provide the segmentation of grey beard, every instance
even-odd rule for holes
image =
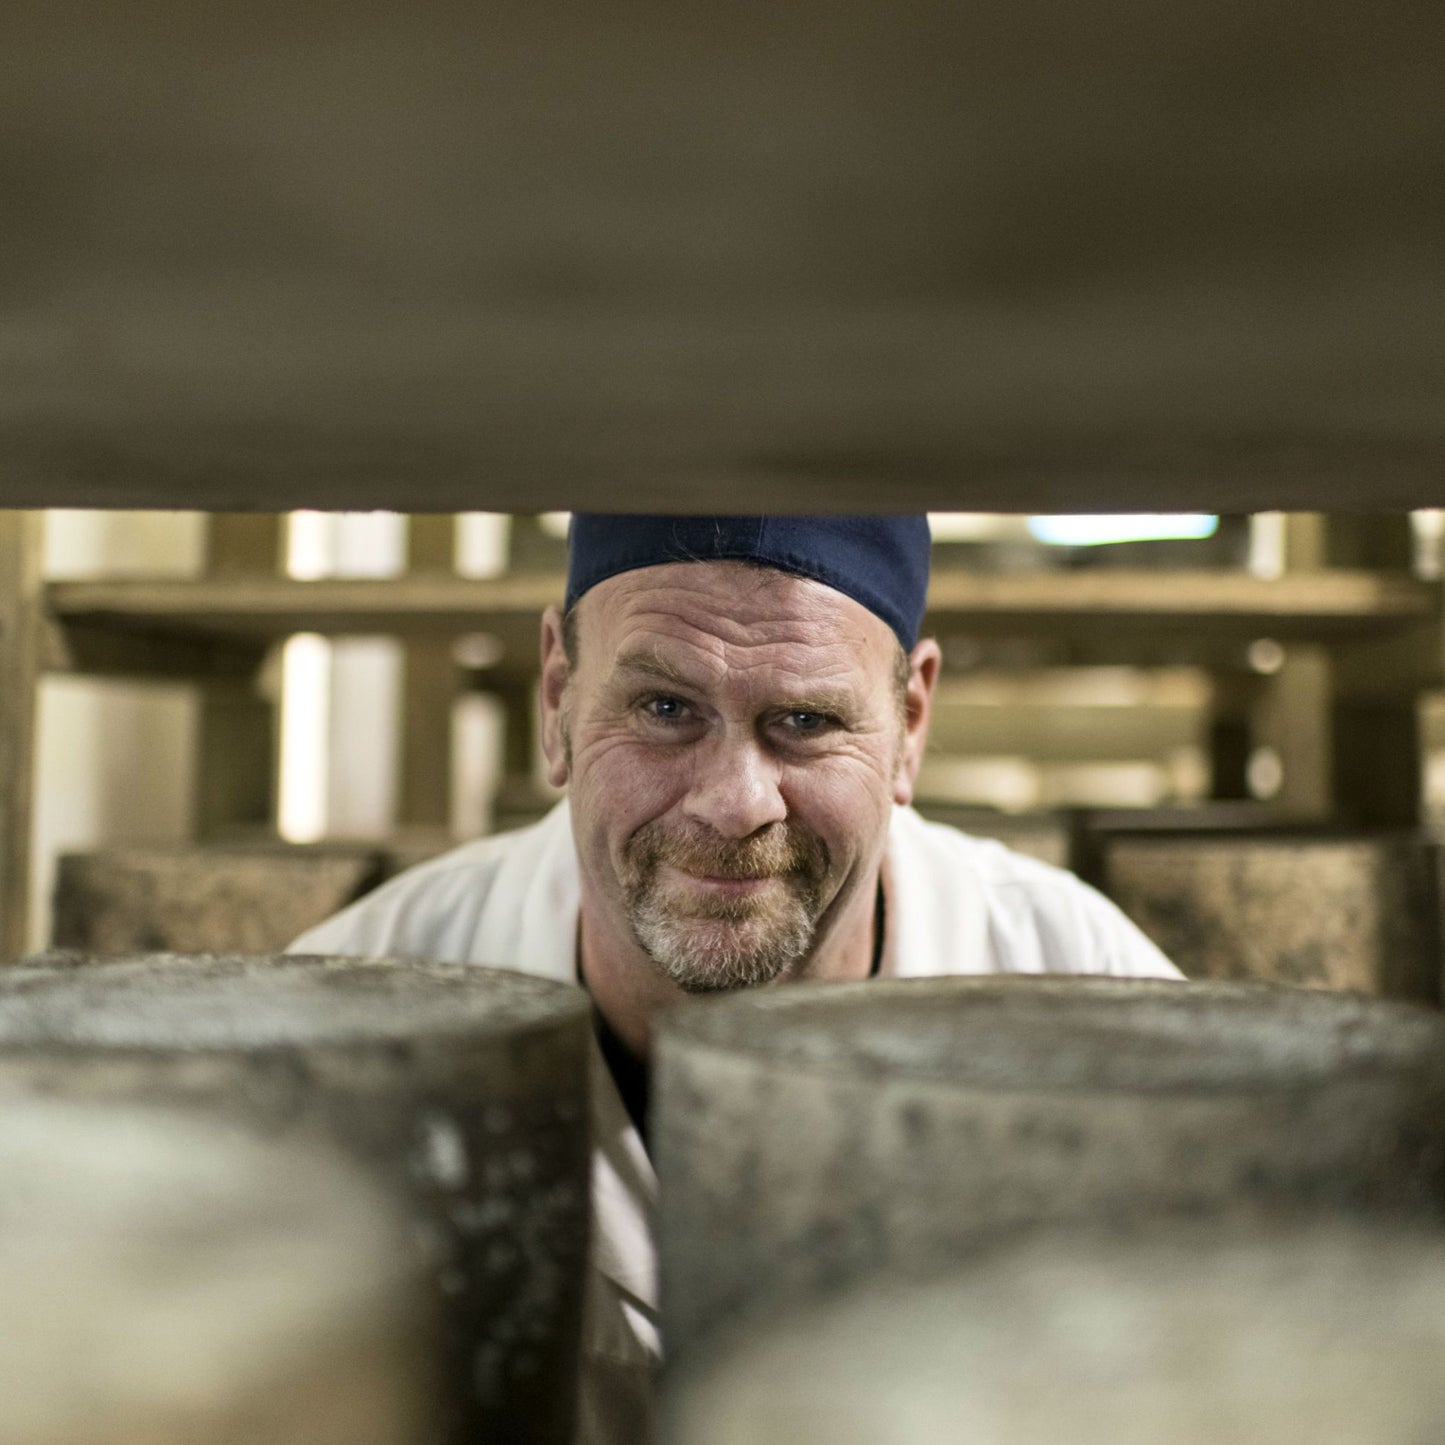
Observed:
[[[661,972],[687,993],[702,994],[751,987],[776,981],[807,956],[815,934],[815,920],[808,902],[794,893],[781,917],[683,915],[667,908],[654,889],[647,889],[630,903],[630,920],[638,943]]]
[[[661,973],[687,992],[700,993],[736,989],[771,982],[806,958],[813,945],[828,870],[828,852],[822,840],[808,830],[779,828],[749,839],[729,841],[703,831],[672,835],[655,823],[644,826],[629,842],[624,877],[629,920],[637,942]],[[723,877],[769,876],[783,889],[781,898],[774,888],[762,897],[698,899],[673,897],[658,873],[664,862],[684,872]]]

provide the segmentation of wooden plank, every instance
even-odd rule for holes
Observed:
[[[1318,648],[1289,647],[1280,673],[1269,679],[1257,718],[1263,741],[1275,747],[1283,762],[1283,787],[1274,802],[1287,813],[1309,817],[1339,816],[1362,826],[1415,827],[1422,813],[1424,764],[1419,709],[1421,690],[1438,684],[1445,661],[1439,623],[1402,629],[1383,639],[1342,641],[1327,655]],[[1319,572],[1338,567],[1393,569],[1397,576],[1407,573],[1413,561],[1413,537],[1409,516],[1369,514],[1354,516],[1312,514],[1287,518],[1286,567],[1295,573]]]
[[[1445,686],[1445,639],[1438,624],[1404,627],[1386,636],[1363,640],[1341,640],[1332,649],[1336,693],[1343,697],[1359,699],[1383,699],[1415,696],[1428,689]]]
[[[1233,668],[1216,672],[1213,677],[1213,700],[1208,727],[1208,751],[1210,771],[1210,799],[1217,801],[1235,801],[1249,799],[1248,768],[1252,747],[1251,720],[1262,678]]]
[[[1419,825],[1423,811],[1424,763],[1419,699],[1409,695],[1388,699],[1337,699],[1331,718],[1333,741],[1333,788],[1339,815],[1362,826],[1412,828]]]
[[[493,810],[493,821],[496,831],[521,826],[536,820],[554,800],[538,786],[534,770],[537,753],[538,709],[535,678],[501,678],[488,683],[488,689],[496,695],[504,710],[503,766]]]
[[[46,672],[160,680],[197,680],[253,676],[258,665],[256,645],[250,641],[130,632],[111,627],[72,623],[62,625],[49,616],[44,627],[43,667]]]
[[[0,14],[7,288],[0,300],[0,476],[10,505],[527,510],[628,505],[676,510],[919,507],[1033,511],[1407,507],[1445,500],[1445,89],[1445,12],[1424,0],[1259,0],[1255,3],[1028,0],[818,0],[705,7],[608,0],[567,10],[429,1],[369,10],[305,0],[285,6],[199,7],[173,0],[115,9],[8,0]]]
[[[43,604],[42,578],[43,516],[37,512],[0,512],[0,962],[11,962],[24,954],[28,943],[28,930],[37,693],[41,671]]]
[[[193,814],[195,835],[202,840],[225,837],[237,833],[271,833],[276,826],[278,744],[275,702],[260,693],[258,683],[266,656],[265,648],[255,648],[248,668],[242,668],[237,676],[208,677],[203,683],[200,749]]]
[[[452,709],[460,688],[461,672],[453,656],[451,639],[412,639],[404,646],[401,749],[397,822],[403,827],[448,828],[452,811]],[[407,552],[409,574],[446,578],[454,573],[456,534],[455,519],[451,515],[409,518]]]
[[[284,517],[275,513],[214,512],[207,518],[205,570],[212,578],[254,575],[273,575],[283,569],[286,530]]]
[[[420,576],[381,580],[332,578],[303,581],[281,578],[227,579],[222,583],[177,579],[133,581],[55,583],[46,590],[50,609],[63,622],[75,620],[171,635],[272,638],[300,631],[340,634],[444,635],[497,630],[520,620],[535,648],[535,625],[543,608],[561,599],[564,583],[557,577],[478,579]]]
[[[1262,635],[1320,637],[1368,634],[1439,617],[1439,589],[1406,577],[1340,570],[1264,579],[1227,572],[1073,572],[1001,575],[938,573],[932,581],[927,627],[940,631],[1025,632],[1037,627],[1123,625],[1146,632],[1172,630],[1188,635],[1203,624],[1247,638]],[[47,589],[48,606],[60,621],[167,635],[272,638],[300,630],[336,634],[454,635],[480,631],[494,633],[531,663],[540,611],[562,597],[563,579],[551,575],[479,579],[415,576],[381,582],[369,580],[228,579],[222,584],[176,580],[55,583]]]
[[[402,702],[401,761],[396,822],[402,827],[448,828],[452,813],[452,707],[458,692],[461,674],[447,640],[412,640],[406,644],[404,656],[404,688]]]
[[[1281,786],[1270,802],[1287,816],[1305,819],[1324,819],[1334,811],[1334,753],[1332,670],[1328,652],[1315,644],[1288,647],[1284,661],[1277,672],[1263,680],[1252,718],[1251,746],[1271,749],[1281,765]]]
[[[929,738],[930,755],[1024,757],[1036,762],[1164,760],[1176,749],[1202,746],[1207,736],[1207,714],[1203,708],[1166,709],[1142,704],[1128,707],[1092,707],[1061,704],[1017,705],[1001,708],[935,704]]]
[[[1414,544],[1411,519],[1407,512],[1384,513],[1375,511],[1350,514],[1290,513],[1284,520],[1284,566],[1290,572],[1319,571],[1325,569],[1370,569],[1409,574],[1414,564]]]
[[[1327,518],[1327,538],[1325,564],[1329,567],[1391,569],[1401,573],[1408,573],[1414,564],[1415,548],[1410,517],[1406,514],[1363,513],[1358,515],[1333,515]]]
[[[1160,626],[1188,626],[1206,620],[1216,625],[1287,632],[1298,626],[1308,630],[1348,630],[1351,625],[1429,618],[1439,611],[1434,587],[1406,577],[1343,569],[1267,579],[1225,571],[1182,570],[1165,572],[1105,571],[1000,575],[937,573],[929,590],[929,611],[933,616],[1002,617],[1012,623],[1070,618],[1118,619]]]
[[[252,642],[243,648],[230,647],[232,666],[226,673],[211,672],[202,676],[193,827],[201,840],[226,835],[238,829],[268,831],[275,827],[278,798],[279,746],[278,701],[263,695],[258,685],[267,650],[263,643]],[[275,579],[283,560],[285,525],[282,516],[219,512],[208,518],[205,567],[210,585],[244,585],[248,578]]]

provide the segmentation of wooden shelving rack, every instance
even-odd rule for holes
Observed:
[[[422,518],[413,532],[409,574],[390,580],[293,580],[275,574],[280,520],[217,515],[207,575],[194,579],[39,582],[37,514],[0,514],[0,650],[6,691],[0,714],[6,784],[3,807],[3,949],[18,953],[24,933],[35,688],[45,671],[191,680],[203,689],[203,747],[216,764],[201,770],[210,794],[196,809],[201,834],[239,822],[264,826],[270,816],[273,754],[271,708],[256,694],[255,680],[270,646],[300,631],[332,636],[386,634],[404,640],[407,651],[402,810],[406,824],[444,827],[450,775],[443,738],[450,702],[464,685],[484,685],[502,696],[517,735],[508,747],[513,770],[526,765],[539,614],[562,596],[563,579],[551,571],[480,580],[448,575],[451,518]],[[931,586],[928,628],[940,636],[1040,637],[1071,644],[1092,658],[1137,659],[1159,646],[1221,672],[1216,749],[1225,755],[1268,733],[1296,757],[1294,810],[1303,814],[1343,811],[1364,822],[1408,822],[1418,801],[1419,743],[1412,724],[1418,693],[1445,681],[1440,587],[1397,570],[1326,566],[1263,579],[1228,570],[1102,570],[993,574],[939,569]],[[1260,636],[1288,643],[1291,662],[1277,678],[1247,679],[1237,659]],[[481,676],[465,674],[451,656],[453,640],[477,632],[497,639],[496,659]]]

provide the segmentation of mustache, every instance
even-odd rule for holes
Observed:
[[[830,855],[823,840],[809,830],[781,824],[759,835],[733,840],[700,829],[677,834],[654,822],[644,825],[633,836],[628,849],[629,856],[641,869],[649,871],[660,862],[695,875],[737,880],[785,875],[817,878],[826,874]]]

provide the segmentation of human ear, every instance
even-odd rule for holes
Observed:
[[[541,624],[541,681],[540,698],[543,752],[547,763],[547,777],[552,786],[561,788],[567,783],[569,771],[562,716],[562,707],[570,672],[563,639],[563,619],[559,609],[553,605],[544,612]]]
[[[909,676],[904,699],[904,720],[903,741],[895,779],[893,801],[901,805],[910,804],[925,750],[933,697],[941,666],[941,651],[935,639],[924,639],[916,644],[909,656]]]

